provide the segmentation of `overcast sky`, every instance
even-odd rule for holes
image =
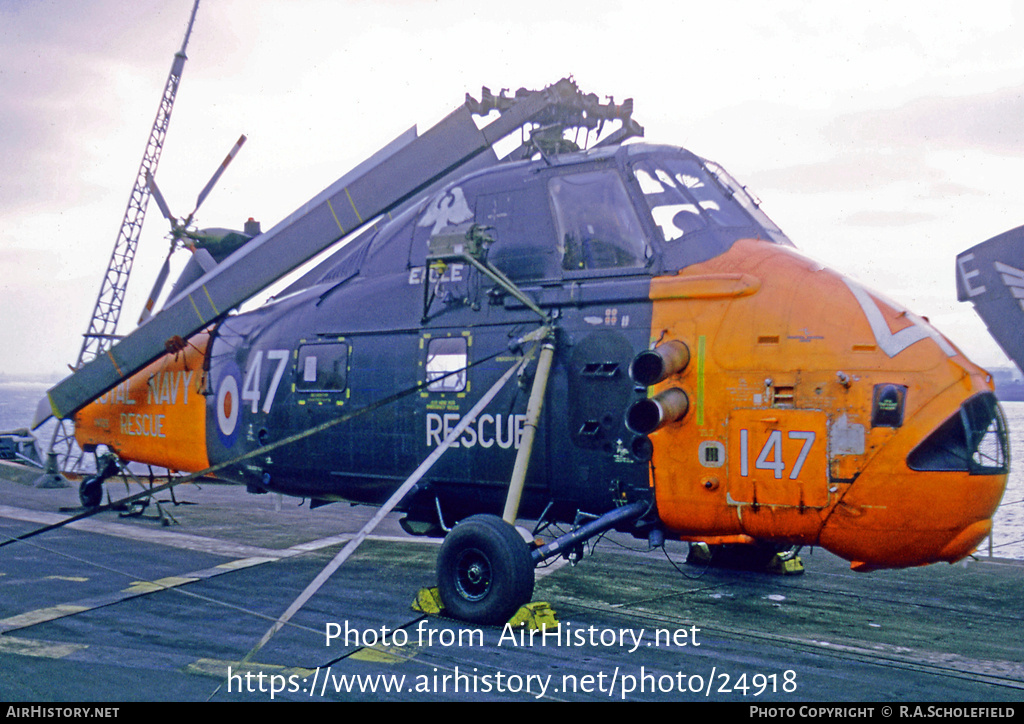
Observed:
[[[183,216],[241,132],[250,139],[199,213],[199,226],[239,227],[251,215],[268,228],[414,123],[423,131],[481,88],[539,88],[571,73],[584,91],[633,100],[648,141],[680,145],[720,163],[761,198],[764,208],[804,252],[926,315],[975,360],[988,367],[1008,364],[969,305],[956,302],[953,261],[958,252],[1024,222],[1024,54],[1020,47],[1023,6],[1013,2],[944,3],[938,2],[609,2],[604,0],[498,3],[395,0],[202,0],[157,179],[174,212]],[[172,59],[184,35],[193,0],[0,0],[0,306],[7,344],[0,345],[0,374],[63,372],[74,362],[116,237]],[[166,221],[150,206],[119,331],[130,331],[167,250]]]

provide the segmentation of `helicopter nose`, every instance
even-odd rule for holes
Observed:
[[[869,444],[848,483],[834,482],[838,500],[824,523],[819,541],[824,547],[850,560],[853,570],[908,567],[941,561],[954,562],[972,553],[991,531],[992,519],[1003,494],[1009,469],[1009,451],[1006,425],[989,374],[972,363],[925,320],[844,278],[847,285],[876,341],[876,368],[860,374],[860,396],[866,427],[875,442],[874,451]],[[843,466],[837,450],[832,450],[832,472]]]
[[[984,377],[973,375],[941,393],[908,420],[879,451],[842,496],[823,527],[820,541],[822,546],[852,561],[851,567],[857,571],[915,566],[938,561],[954,562],[970,555],[991,532],[992,519],[1004,492],[1009,462],[1008,432],[1001,409]]]
[[[657,354],[640,353],[629,371],[638,384],[649,385],[648,398],[632,405],[625,424],[652,443],[652,478],[662,521],[685,540],[739,543],[757,541],[821,546],[849,560],[855,570],[907,567],[964,558],[988,535],[1009,474],[1007,432],[989,374],[972,363],[923,317],[788,248],[756,241],[741,241],[719,257],[652,284],[652,336]],[[675,363],[682,342],[691,355]]]

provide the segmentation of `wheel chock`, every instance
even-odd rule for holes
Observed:
[[[712,559],[712,555],[709,545],[703,542],[695,542],[690,544],[686,563],[693,565],[710,565]]]
[[[746,545],[731,545],[727,544],[710,546],[703,542],[691,544],[686,562],[692,565],[709,566],[722,569],[740,570],[780,575],[799,575],[804,573],[805,569],[801,559],[794,550],[775,553],[764,549]]]
[[[800,557],[794,554],[789,554],[782,553],[774,555],[766,568],[768,572],[780,575],[798,575],[804,573],[804,566]]]
[[[437,587],[421,588],[411,606],[412,610],[427,614],[440,614],[444,609]]]
[[[520,607],[516,613],[508,622],[511,626],[540,630],[545,627],[551,629],[559,625],[554,609],[546,602],[532,602]],[[441,614],[444,609],[437,587],[421,588],[411,606],[412,610],[426,614]]]
[[[533,602],[520,607],[514,616],[509,620],[508,624],[515,627],[524,627],[531,630],[553,629],[559,625],[554,609],[547,602]]]

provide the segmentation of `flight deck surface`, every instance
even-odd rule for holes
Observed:
[[[562,626],[559,634],[530,636],[521,629],[473,626],[410,609],[419,589],[434,584],[437,543],[405,535],[391,516],[265,646],[252,653],[266,632],[374,510],[337,504],[312,510],[295,499],[248,495],[239,485],[188,485],[158,496],[177,524],[162,525],[152,504],[140,517],[121,517],[112,511],[0,548],[0,701],[52,701],[471,700],[699,700],[771,705],[800,702],[1002,702],[1024,700],[1024,669],[1019,632],[1019,606],[1024,597],[1024,567],[1019,562],[986,559],[907,570],[854,574],[845,562],[819,549],[803,551],[804,575],[782,576],[684,565],[686,546],[669,544],[670,562],[662,551],[641,552],[646,542],[618,537],[604,539],[578,567],[560,563],[539,570],[533,600],[549,602]],[[38,489],[6,465],[0,471],[0,535],[6,540],[68,517],[78,504],[76,489]],[[124,487],[107,483],[116,498]]]

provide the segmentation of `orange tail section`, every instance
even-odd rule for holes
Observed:
[[[206,443],[206,409],[204,359],[209,337],[204,334],[195,336],[183,352],[164,356],[81,410],[75,417],[76,440],[85,451],[99,445],[106,445],[122,459],[156,465],[178,471],[197,471],[209,467]]]

